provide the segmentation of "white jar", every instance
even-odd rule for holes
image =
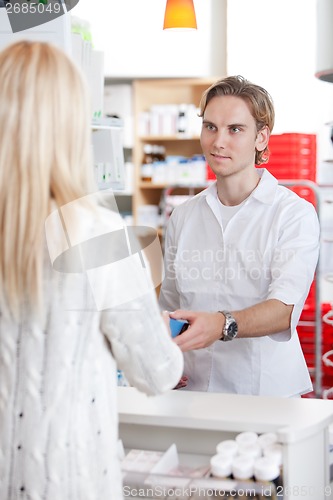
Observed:
[[[267,446],[277,443],[278,439],[277,434],[272,432],[271,433],[267,432],[269,433],[264,433],[259,436],[258,439],[258,443],[261,447],[263,449]]]
[[[272,481],[279,477],[280,473],[280,469],[274,458],[265,456],[266,457],[261,457],[257,459],[254,464],[254,476],[257,481]]]
[[[238,480],[245,480],[249,479],[253,476],[254,470],[254,459],[251,457],[243,455],[244,456],[237,456],[233,459],[232,466],[232,473],[234,478]]]
[[[236,441],[231,439],[229,440],[225,440],[220,442],[216,447],[216,453],[221,454],[232,457],[236,456],[238,452],[238,445]]]
[[[258,434],[255,432],[249,431],[245,431],[247,432],[242,432],[237,435],[236,435],[235,439],[239,446],[240,445],[252,445],[256,443],[258,439]]]
[[[259,444],[257,443],[253,443],[255,444],[243,444],[239,445],[238,452],[239,455],[251,457],[255,459],[262,456],[262,450]]]
[[[263,451],[264,456],[269,457],[270,457],[275,460],[276,464],[281,467],[283,460],[283,448],[281,444],[277,443],[273,444],[265,447]]]
[[[217,454],[212,457],[211,456],[210,462],[211,474],[216,477],[225,478],[226,478],[231,475],[232,471],[232,464],[233,458],[230,456]]]

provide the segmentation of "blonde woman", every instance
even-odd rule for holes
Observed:
[[[122,496],[121,475],[117,455],[116,367],[123,369],[130,383],[148,394],[156,394],[175,387],[182,374],[183,360],[181,352],[171,339],[159,312],[154,291],[147,287],[147,276],[142,277],[140,258],[121,258],[117,238],[107,237],[124,228],[119,214],[99,206],[94,200],[94,185],[91,180],[89,104],[83,79],[75,66],[63,52],[45,43],[17,42],[0,53],[0,317],[0,500],[22,499],[65,500],[120,500]]]

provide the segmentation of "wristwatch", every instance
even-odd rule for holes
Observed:
[[[234,339],[237,335],[238,331],[238,327],[237,323],[235,319],[230,312],[226,311],[217,311],[220,313],[224,315],[225,317],[225,322],[222,333],[222,337],[219,339],[222,341],[229,341]]]

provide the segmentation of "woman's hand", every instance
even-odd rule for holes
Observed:
[[[174,388],[174,390],[180,389],[185,387],[187,386],[188,378],[188,377],[184,375],[185,376],[182,376],[178,383]]]

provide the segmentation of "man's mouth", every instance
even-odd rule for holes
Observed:
[[[230,159],[232,157],[225,155],[224,155],[217,153],[211,153],[212,156],[216,158],[226,159]]]

